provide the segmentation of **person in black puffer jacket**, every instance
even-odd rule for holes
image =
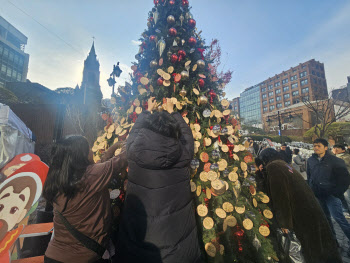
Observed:
[[[168,98],[167,103],[167,111],[152,113],[147,111],[140,114],[127,140],[127,156],[129,164],[127,190],[118,238],[116,262],[120,262],[185,263],[201,262],[194,207],[190,187],[190,163],[194,154],[194,142],[192,132],[179,113],[173,113],[173,104]],[[148,109],[153,109],[156,102],[152,97],[148,102]]]
[[[328,153],[328,142],[324,139],[316,139],[314,142],[314,154],[307,160],[307,180],[310,187],[313,191],[319,202],[328,220],[334,235],[335,233],[331,217],[337,222],[349,240],[350,240],[350,225],[343,214],[341,198],[346,190],[348,189],[350,182],[350,176],[344,161],[337,157]],[[350,255],[350,248],[347,253]]]

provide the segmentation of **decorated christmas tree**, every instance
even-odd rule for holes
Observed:
[[[140,39],[141,43],[139,52],[136,56],[137,61],[132,67],[132,83],[126,83],[124,87],[119,87],[117,95],[113,98],[115,106],[112,119],[105,117],[108,123],[103,134],[97,140],[93,148],[95,162],[99,161],[102,153],[115,142],[126,140],[139,114],[147,108],[147,100],[152,96],[159,102],[156,110],[162,111],[167,98],[171,98],[176,107],[192,130],[195,143],[195,155],[191,163],[191,188],[195,202],[200,242],[206,262],[273,262],[278,261],[269,237],[270,232],[269,225],[273,215],[268,206],[269,198],[263,193],[256,191],[256,180],[250,170],[253,163],[252,155],[247,151],[247,146],[242,145],[242,138],[240,137],[238,117],[232,114],[229,101],[225,99],[224,86],[230,81],[231,73],[221,74],[217,72],[217,62],[220,58],[220,49],[216,40],[206,46],[198,31],[187,0],[154,0],[155,6],[149,14],[147,28]],[[114,210],[117,215],[122,204],[127,177],[126,172],[111,188],[119,188],[120,194],[114,202]]]

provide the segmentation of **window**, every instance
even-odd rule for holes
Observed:
[[[22,77],[23,76],[19,73],[18,72],[17,79],[19,81],[21,81]]]
[[[12,78],[16,79],[17,73],[16,69],[15,71],[14,69],[12,73]]]
[[[15,55],[14,60],[15,63],[17,64],[19,60],[19,59],[18,55]]]
[[[280,86],[280,82],[277,82],[277,84],[276,82],[274,86],[276,87]]]
[[[281,96],[277,96],[276,99],[276,101],[281,101]]]
[[[284,94],[284,99],[286,99],[290,98],[290,94]]]
[[[325,78],[325,74],[322,73],[321,76],[322,74],[322,78]]]
[[[274,103],[274,98],[270,98],[272,99],[269,99],[269,103]]]
[[[264,107],[263,110],[265,112],[269,109],[266,107]]]
[[[293,89],[298,87],[298,83],[295,83],[291,85],[292,90]]]
[[[301,82],[301,86],[307,85],[308,83],[308,79],[303,80]]]
[[[0,44],[0,55],[1,55],[3,51],[3,48]]]
[[[12,72],[11,68],[7,68],[7,76],[10,77],[11,77],[12,73]]]
[[[291,70],[294,72],[295,72],[298,70],[296,69]]]
[[[304,96],[303,98],[302,96],[302,101],[308,101],[309,100],[309,96]]]
[[[290,79],[292,81],[293,81],[297,79],[297,75],[293,75],[295,76],[291,76]]]
[[[281,93],[281,89],[277,89],[275,92],[276,94],[280,94]]]
[[[320,77],[320,73],[318,72],[315,74],[319,77]]]
[[[299,95],[299,91],[293,91],[292,94],[292,96],[298,96]]]
[[[268,85],[268,90],[269,90],[273,89],[273,85]]]
[[[5,48],[4,51],[3,55],[4,57],[8,57],[8,54],[9,52],[7,48]]]
[[[312,75],[315,75],[315,71],[313,69],[312,71]]]
[[[294,99],[293,102],[293,104],[296,104],[300,102],[300,99]]]
[[[19,63],[20,66],[22,66],[24,62],[23,58],[20,58]]]
[[[273,92],[269,92],[268,95],[269,97],[274,95],[274,93]]]
[[[317,79],[314,78],[313,81],[316,85],[317,83]]]
[[[300,91],[302,91],[302,94],[308,93],[309,92],[309,88],[307,87],[305,88],[304,88]]]
[[[285,107],[289,106],[291,104],[290,101],[286,101],[285,103]]]
[[[302,69],[305,69],[306,67],[306,65],[304,65],[303,64]]]
[[[284,84],[288,83],[289,79],[288,81],[288,78],[282,80],[282,84]]]
[[[7,69],[5,65],[2,65],[1,68],[1,72],[6,73],[6,69]]]
[[[14,53],[12,52],[10,52],[9,55],[9,60],[12,61],[13,61],[14,57]]]
[[[282,103],[279,103],[275,106],[277,106],[277,108],[282,108]]]
[[[285,76],[287,76],[289,74],[285,72],[284,75]]]
[[[263,105],[267,105],[267,101],[265,101],[267,100],[263,101]]]
[[[300,78],[307,76],[307,72],[305,71],[303,72],[302,72],[298,75],[300,75]]]
[[[261,92],[266,92],[266,87],[265,87],[261,89]]]
[[[283,86],[283,92],[289,91],[289,86],[285,86],[284,88]]]
[[[270,108],[270,110],[274,110],[275,109],[275,105],[271,105]]]
[[[263,94],[262,97],[263,99],[267,98],[267,94]]]

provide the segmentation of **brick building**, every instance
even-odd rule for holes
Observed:
[[[230,102],[232,109],[234,113],[240,115],[240,106],[239,99],[241,98],[237,97],[235,98]]]

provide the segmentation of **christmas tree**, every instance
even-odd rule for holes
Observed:
[[[263,193],[256,191],[256,181],[250,170],[254,160],[240,138],[238,117],[231,112],[229,101],[225,98],[224,87],[230,79],[231,73],[221,74],[217,72],[217,60],[220,60],[220,49],[216,40],[210,46],[206,46],[197,29],[187,0],[154,0],[155,6],[149,14],[147,28],[140,39],[141,43],[139,52],[136,56],[137,62],[132,66],[133,74],[131,75],[132,83],[125,83],[125,87],[119,87],[117,95],[113,98],[115,105],[113,120],[106,117],[108,124],[105,128],[105,133],[98,137],[93,148],[95,162],[99,160],[102,153],[115,142],[126,140],[129,133],[139,114],[146,109],[149,97],[155,97],[158,102],[157,110],[162,111],[167,98],[171,98],[176,107],[192,130],[195,143],[195,155],[191,163],[191,188],[196,205],[196,212],[201,246],[207,262],[273,262],[278,261],[269,237],[269,225],[273,215],[268,206],[269,198]],[[122,204],[126,183],[120,180],[113,186],[119,188],[121,194],[114,203],[118,205]],[[118,206],[114,208],[118,215]]]

